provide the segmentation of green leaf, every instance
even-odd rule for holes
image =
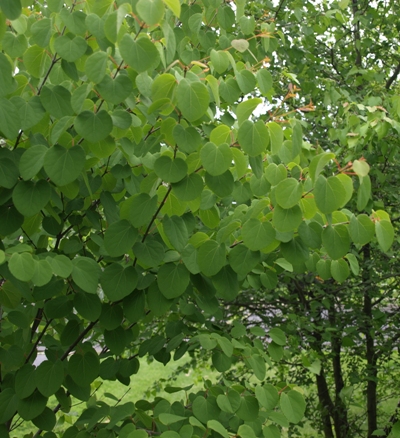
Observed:
[[[287,419],[292,423],[297,424],[303,419],[305,411],[306,405],[304,398],[299,392],[294,390],[289,390],[291,391],[281,393],[280,406],[282,411]]]
[[[31,181],[20,181],[15,187],[13,191],[13,197],[14,205],[21,214],[27,217],[35,216],[42,208],[44,208],[50,199],[51,193],[51,189],[49,183],[43,180],[40,180],[35,183]]]
[[[296,230],[302,221],[302,213],[300,207],[297,205],[293,207],[288,209],[284,209],[277,205],[274,210],[273,220],[273,224],[277,231],[285,233]]]
[[[11,189],[15,185],[18,180],[19,176],[19,171],[14,162],[7,158],[0,158],[0,186]]]
[[[20,119],[18,110],[14,104],[10,101],[4,98],[0,98],[0,130],[7,139],[11,140],[15,139],[18,135],[20,128]]]
[[[360,183],[357,193],[357,209],[360,211],[364,210],[368,203],[371,197],[371,181],[369,175],[367,175],[363,177],[359,177]]]
[[[57,85],[51,88],[45,85],[42,89],[40,95],[41,101],[43,106],[49,114],[58,119],[60,119],[65,116],[70,116],[74,114],[71,104],[71,93],[67,89],[60,85]]]
[[[345,205],[349,202],[353,195],[354,190],[353,185],[353,181],[351,177],[345,174],[338,174],[337,177],[343,185],[346,191],[346,197],[344,201],[343,200],[343,205]]]
[[[17,307],[19,304],[21,300],[21,292],[10,281],[5,281],[7,282],[4,282],[1,289],[0,290],[0,303],[8,308],[12,309]]]
[[[243,244],[239,244],[234,247],[230,252],[228,258],[232,269],[240,275],[246,275],[256,266],[260,259],[260,253],[257,251],[252,251]]]
[[[285,259],[283,258],[279,258],[275,260],[275,264],[281,267],[289,272],[293,272],[293,265]]]
[[[394,239],[394,230],[392,224],[387,220],[379,220],[375,222],[375,231],[379,246],[384,252],[388,251],[392,244]]]
[[[126,254],[131,251],[134,244],[138,236],[137,230],[126,220],[121,220],[111,224],[104,234],[104,245],[107,252],[111,257],[117,257]]]
[[[234,185],[234,181],[232,173],[228,170],[223,173],[223,174],[216,176],[211,175],[208,173],[205,174],[205,181],[208,187],[218,196],[222,198],[229,196],[232,193]]]
[[[255,123],[249,120],[245,120],[240,126],[238,132],[238,140],[244,152],[251,156],[257,156],[262,153],[266,152],[267,148],[269,144],[269,134],[268,129],[262,121],[260,120]]]
[[[178,297],[184,293],[186,289],[189,284],[189,272],[183,264],[168,263],[161,266],[158,272],[157,279],[157,283],[160,290],[164,296],[168,299],[172,299]]]
[[[29,364],[26,364],[20,368],[16,374],[15,381],[15,389],[16,393],[21,400],[28,397],[33,393],[36,388],[36,383],[35,378],[36,368]]]
[[[104,330],[104,339],[107,346],[114,355],[120,355],[124,350],[126,346],[127,342],[127,332],[120,326],[113,330]]]
[[[108,60],[108,55],[104,52],[100,51],[94,53],[87,58],[85,65],[85,72],[89,80],[95,83],[101,82],[104,77],[106,73],[107,64]]]
[[[351,270],[356,277],[359,273],[359,269],[360,270],[358,261],[355,255],[350,253],[345,256],[348,261],[350,265]]]
[[[55,413],[50,408],[46,406],[42,413],[38,416],[32,420],[33,424],[40,429],[43,430],[51,432],[56,424],[57,419]]]
[[[145,266],[153,267],[157,266],[161,263],[164,258],[165,253],[163,245],[157,241],[147,238],[144,243],[136,242],[133,247],[133,252],[138,259],[139,263]]]
[[[173,414],[166,413],[162,413],[159,415],[159,419],[162,424],[166,425],[170,425],[186,419],[186,417],[181,416]]]
[[[35,379],[37,383],[37,388],[45,397],[49,397],[54,394],[61,386],[63,382],[64,378],[64,366],[60,359],[55,362],[47,361],[42,362],[37,368],[35,372]]]
[[[149,70],[155,69],[158,65],[160,61],[160,56],[158,51],[154,44],[146,37],[142,37],[135,41],[131,35],[125,33],[119,44],[120,53],[127,64],[139,73]]]
[[[101,82],[97,84],[96,89],[105,100],[114,104],[118,104],[124,101],[131,93],[133,89],[131,79],[126,75],[120,74],[113,80],[109,75],[105,76]]]
[[[15,20],[21,15],[22,11],[21,0],[0,0],[0,7],[3,12],[8,19],[11,20]]]
[[[331,272],[332,276],[337,282],[341,283],[347,279],[350,274],[350,272],[349,267],[347,263],[344,259],[340,259],[338,260],[333,260],[331,264]]]
[[[203,190],[204,185],[203,180],[200,175],[196,173],[192,173],[184,178],[179,182],[172,185],[173,192],[179,200],[184,201],[192,201],[200,196]]]
[[[254,429],[250,426],[246,424],[241,424],[238,429],[237,434],[239,436],[243,438],[256,438],[256,435]]]
[[[25,35],[15,35],[10,32],[6,32],[3,38],[2,44],[4,52],[10,56],[11,58],[15,58],[22,57],[27,48],[28,44],[27,40]],[[11,81],[10,85],[16,85],[12,80],[11,72],[8,76],[8,80],[5,76],[2,78],[7,80],[5,81]],[[0,93],[1,95],[5,95],[9,94],[11,87],[7,89],[3,89]],[[4,65],[2,61],[5,58],[1,58],[0,65]]]
[[[275,194],[277,203],[283,208],[287,209],[293,207],[298,204],[302,196],[303,190],[302,186],[295,178],[289,178],[282,181],[277,185]]]
[[[13,88],[14,80],[12,74],[12,66],[10,62],[6,56],[2,53],[0,53],[0,97],[7,96]],[[3,49],[5,42],[3,39]]]
[[[236,76],[236,80],[239,87],[243,94],[247,94],[251,93],[254,89],[256,84],[256,79],[253,73],[246,69],[244,69],[237,72]]]
[[[89,351],[83,354],[78,353],[74,353],[70,358],[68,362],[68,370],[69,374],[77,385],[81,386],[85,386],[90,384],[97,377],[99,373],[99,358],[97,354],[93,351]]]
[[[298,229],[299,235],[304,244],[311,248],[320,248],[322,240],[321,237],[322,231],[322,227],[319,223],[315,222],[311,222],[307,224],[306,222],[302,222]]]
[[[331,278],[331,260],[327,260],[321,259],[317,262],[316,266],[317,272],[319,276],[323,280],[327,280]]]
[[[164,295],[159,289],[156,282],[153,282],[149,288],[147,294],[146,299],[148,306],[149,310],[156,316],[160,316],[165,314],[170,308],[174,300],[167,299]]]
[[[42,18],[42,19],[32,24],[31,28],[32,36],[30,39],[30,44],[36,44],[41,47],[46,48],[49,44],[52,33],[52,27],[51,29],[52,24],[51,19],[47,18]]]
[[[177,83],[175,77],[169,73],[165,73],[158,76],[153,82],[151,88],[152,98],[154,102],[163,98],[172,98],[175,87]]]
[[[67,149],[57,144],[48,149],[44,158],[44,168],[49,177],[55,184],[63,186],[68,184],[77,179],[84,167],[85,163],[85,153],[81,146],[75,146],[69,149]]]
[[[249,43],[247,40],[243,39],[235,39],[231,41],[232,47],[236,50],[242,53],[243,52],[245,52],[249,47]]]
[[[138,12],[141,18],[145,21],[148,26],[152,26],[160,22],[164,15],[165,10],[164,5],[162,0],[139,0],[136,5],[136,9]]]
[[[209,142],[201,148],[200,154],[201,162],[208,173],[213,176],[217,176],[222,174],[228,170],[231,165],[233,157],[231,150],[228,144],[224,143],[217,146],[213,142]]]
[[[163,0],[163,1],[168,8],[173,12],[175,16],[179,18],[181,13],[181,6],[179,0]]]
[[[281,438],[281,432],[279,428],[276,425],[272,424],[271,425],[265,426],[263,428],[263,435],[268,437],[271,438]]]
[[[125,268],[116,262],[107,266],[101,274],[100,277],[100,282],[104,292],[110,301],[118,301],[129,295],[136,288],[138,281],[138,275],[134,267],[129,267]]]
[[[47,257],[46,259],[52,268],[54,274],[63,278],[67,278],[72,272],[73,267],[72,263],[70,259],[64,255],[55,255],[55,257]]]
[[[113,127],[112,120],[110,116],[105,110],[101,110],[96,113],[90,112],[92,111],[85,110],[78,115],[75,120],[75,128],[78,134],[80,135],[88,141],[92,143],[98,142],[106,138],[111,132]]]
[[[75,36],[72,34],[68,34],[57,37],[54,42],[54,47],[58,55],[62,58],[69,62],[73,62],[82,57],[85,53],[88,47],[86,42],[84,38],[80,36]]]
[[[217,402],[218,407],[224,412],[231,414],[235,413],[240,406],[241,402],[241,397],[238,392],[237,393],[235,390],[229,389],[227,395],[221,395],[223,394],[218,395],[216,400]]]
[[[182,158],[178,158],[172,159],[166,155],[161,155],[154,163],[154,170],[157,175],[166,182],[175,183],[179,182],[186,176],[188,171],[188,167],[186,163]]]
[[[44,397],[39,391],[35,391],[33,394],[26,398],[19,400],[17,407],[19,415],[25,420],[32,420],[43,412],[46,406],[47,401],[47,397]]]
[[[260,250],[268,246],[275,241],[275,231],[272,226],[269,222],[262,222],[255,218],[250,218],[243,226],[242,231],[242,235],[243,241],[246,246],[253,251]]]
[[[254,371],[254,375],[255,375],[257,379],[261,381],[265,379],[266,371],[266,364],[264,359],[258,354],[251,354],[249,357],[245,358],[245,361],[248,366]]]
[[[244,421],[254,421],[258,417],[259,409],[259,405],[257,399],[253,396],[245,396],[241,398],[241,404],[239,408],[236,413],[237,417]]]
[[[271,73],[265,68],[262,68],[257,71],[256,76],[258,84],[258,87],[263,95],[267,97],[273,85],[273,81]],[[272,123],[275,127],[272,130],[276,129],[276,126],[280,127],[281,126],[274,122],[271,122],[267,124],[267,125],[269,129]],[[271,134],[271,140],[272,146],[274,148],[272,139],[272,135]],[[270,130],[270,135],[271,133],[271,129]]]
[[[292,153],[293,157],[295,157],[301,153],[303,140],[302,139],[303,136],[302,131],[302,127],[300,122],[294,119],[295,122],[293,127],[292,134]]]
[[[232,364],[232,362],[231,358],[227,357],[223,352],[216,350],[214,350],[212,354],[212,363],[216,370],[222,373],[227,371],[231,368]]]
[[[321,175],[317,178],[315,185],[314,191],[315,199],[316,204],[318,208],[322,213],[327,214],[331,213],[343,206],[344,202],[346,199],[346,191],[343,185],[339,179],[335,175],[327,178]]]
[[[227,52],[221,50],[217,51],[213,49],[212,49],[210,54],[210,58],[213,66],[217,72],[217,73],[221,74],[227,70],[230,64],[230,61]]]
[[[237,107],[236,111],[236,115],[238,120],[238,124],[239,126],[250,117],[255,110],[258,106],[258,105],[262,103],[262,99],[260,98],[252,98],[240,103]]]
[[[94,260],[87,257],[81,257],[74,258],[72,262],[73,264],[72,277],[73,281],[83,290],[86,292],[96,294],[97,292],[98,284],[101,271],[100,267]]]
[[[178,107],[184,117],[190,122],[200,119],[206,112],[208,108],[210,100],[208,90],[206,86],[200,82],[191,82],[186,79],[182,79],[179,83],[176,89],[176,94]]]
[[[287,171],[284,165],[282,164],[277,165],[274,163],[270,163],[267,167],[265,171],[265,175],[269,183],[273,186],[277,185],[281,182],[285,180],[287,176]]]
[[[364,214],[361,214],[357,216],[353,215],[350,220],[349,229],[350,236],[354,243],[364,245],[370,242],[374,236],[375,232],[375,225],[368,216]]]
[[[173,137],[177,144],[180,150],[188,154],[196,151],[198,147],[202,144],[201,138],[198,132],[192,127],[185,128],[179,124],[174,127],[174,128],[172,133]]]
[[[194,416],[204,424],[207,424],[208,421],[218,418],[220,410],[218,406],[214,397],[205,398],[201,396],[197,396],[194,400],[192,404],[192,409]]]
[[[229,7],[223,6],[219,8],[218,7],[218,11],[217,16],[219,25],[224,29],[228,30],[232,27],[235,21],[235,16],[233,10]]]
[[[188,231],[185,223],[183,219],[178,216],[174,215],[170,217],[166,215],[163,220],[163,227],[164,231],[170,242],[174,247],[174,248],[180,252],[184,249],[187,244],[188,240]]]
[[[275,343],[282,346],[286,345],[286,336],[284,332],[281,329],[277,328],[272,328],[268,333],[268,334]]]
[[[72,302],[69,297],[64,295],[65,296],[60,296],[47,301],[46,302],[44,308],[46,315],[49,319],[58,318],[62,318],[68,315],[71,311],[73,307]]]
[[[220,212],[217,206],[213,205],[210,209],[205,209],[201,208],[199,214],[199,216],[201,220],[204,225],[211,229],[217,228],[220,222]]]
[[[215,275],[222,269],[226,262],[226,249],[224,244],[219,244],[213,240],[208,240],[199,247],[197,251],[197,262],[199,266],[202,273],[208,277]]]
[[[102,308],[100,299],[97,295],[80,292],[75,294],[73,302],[74,307],[79,314],[90,321],[96,321],[100,316]]]
[[[279,394],[277,390],[273,385],[267,383],[262,386],[257,386],[255,389],[255,394],[257,399],[261,406],[265,408],[268,411],[274,409],[277,405],[279,401]]]
[[[27,101],[18,96],[13,96],[10,101],[17,109],[22,129],[27,130],[35,125],[42,120],[45,114],[45,110],[43,107],[39,96],[33,96]]]
[[[207,428],[215,431],[219,434],[225,438],[229,438],[230,434],[229,436],[227,429],[218,421],[214,420],[209,420],[207,423]]]
[[[119,110],[117,109],[112,112],[111,116],[114,126],[125,130],[130,128],[132,124],[132,119],[131,115],[127,112],[123,110]],[[97,156],[101,157],[110,155],[114,150],[114,145],[110,144],[110,152],[109,154],[107,149],[104,153],[102,152],[97,152]],[[109,146],[109,144],[106,145]]]
[[[32,276],[32,281],[35,286],[42,286],[48,283],[51,279],[53,274],[52,269],[49,263],[45,260],[38,260],[35,265],[35,272],[33,278]]]
[[[354,171],[358,176],[363,177],[367,176],[369,172],[370,168],[370,167],[366,161],[362,160],[354,160],[352,167]]]
[[[50,64],[50,60],[46,51],[42,48],[36,45],[33,45],[26,50],[23,57],[24,64],[29,74],[36,78],[40,78],[40,77],[44,76],[46,69]]]
[[[230,142],[232,133],[230,128],[226,125],[220,124],[222,125],[219,125],[211,131],[210,136],[210,141],[216,145],[221,145],[224,143],[228,143]]]
[[[322,242],[326,250],[329,255],[333,260],[337,260],[341,258],[347,254],[349,250],[351,241],[348,231],[348,227],[344,225],[337,225],[333,226],[329,225],[323,230],[322,235]]]
[[[138,228],[149,223],[155,213],[157,209],[157,196],[151,197],[145,193],[140,193],[140,194],[129,199],[126,205],[126,216],[123,217],[123,219],[128,219],[134,227]],[[122,216],[122,210],[121,212],[121,218]]]
[[[334,154],[330,152],[325,152],[323,153],[318,155],[314,157],[311,161],[309,168],[309,173],[312,180],[315,181],[318,177],[321,172],[327,164],[335,158]]]

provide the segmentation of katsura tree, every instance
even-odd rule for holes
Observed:
[[[398,398],[398,350],[400,337],[398,295],[399,271],[396,246],[388,253],[382,252],[375,241],[365,247],[354,245],[351,249],[355,270],[360,272],[359,277],[349,277],[340,285],[322,263],[315,265],[319,275],[290,273],[266,294],[250,288],[232,303],[228,316],[245,311],[251,325],[256,317],[268,326],[280,323],[290,335],[294,354],[282,370],[292,376],[293,381],[310,385],[313,380],[317,389],[309,393],[309,412],[317,432],[327,437],[354,436],[387,436],[399,428],[397,408]],[[334,151],[339,162],[353,161],[362,155],[371,166],[370,179],[361,183],[371,184],[374,196],[363,200],[360,192],[345,206],[350,210],[369,214],[385,206],[397,222],[399,208],[398,195],[399,173],[398,136],[400,132],[398,34],[397,4],[392,1],[369,2],[365,1],[311,2],[284,1],[270,13],[276,23],[276,28],[290,44],[280,44],[270,39],[275,51],[270,60],[269,70],[276,79],[282,72],[282,64],[293,75],[292,79],[301,89],[296,100],[285,102],[287,111],[293,111],[300,103],[315,102],[315,111],[302,114],[310,128],[303,135],[309,142],[318,144],[327,152]],[[260,14],[264,7],[264,2],[253,2],[249,7],[253,14]],[[275,90],[279,92],[283,83],[274,80]]]
[[[226,321],[225,307],[244,291],[276,289],[280,278],[291,272],[331,275],[338,283],[359,272],[353,250],[374,241],[386,252],[393,241],[393,227],[385,209],[366,210],[371,194],[369,167],[361,153],[350,162],[312,142],[306,115],[315,109],[312,102],[297,104],[301,91],[289,67],[270,69],[278,51],[287,48],[284,34],[275,28],[279,10],[251,12],[255,2],[211,0],[189,2],[176,0],[106,0],[66,1],[0,0],[0,205],[1,347],[0,433],[4,436],[15,436],[21,423],[30,424],[34,436],[93,437],[198,436],[281,436],[281,429],[303,421],[305,405],[302,389],[288,379],[266,382],[266,370],[288,357],[286,326],[276,321],[275,326],[243,325],[240,314]],[[100,379],[128,385],[132,376],[140,371],[139,357],[149,356],[164,364],[188,354],[207,354],[222,378],[215,384],[206,381],[203,391],[169,387],[168,391],[184,391],[181,401],[171,403],[165,399],[130,401],[90,397]],[[65,423],[73,398],[88,402],[80,417]],[[243,367],[252,378],[238,381],[235,376]],[[45,355],[41,364],[36,361],[39,351]]]

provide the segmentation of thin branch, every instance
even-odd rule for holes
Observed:
[[[78,337],[68,348],[64,353],[61,358],[61,361],[65,360],[72,351],[76,346],[97,323],[100,320],[98,319],[89,324],[82,332]]]
[[[389,90],[394,81],[395,81],[400,73],[400,61],[392,75],[387,81],[385,85],[385,87],[388,91]]]
[[[276,11],[275,12],[274,19],[276,20],[280,11],[282,8],[284,4],[285,0],[281,0]]]
[[[147,237],[152,226],[159,213],[164,205],[165,201],[166,203],[167,198],[170,193],[172,189],[172,188],[170,185],[162,201],[161,202],[159,207],[153,216],[146,230],[142,239],[142,242],[144,242]]]
[[[46,322],[45,326],[39,336],[28,355],[25,361],[25,363],[28,363],[30,359],[36,350],[39,343],[41,339],[44,335],[46,333],[47,329],[53,320],[54,319],[51,319]]]

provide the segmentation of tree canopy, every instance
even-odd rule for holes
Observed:
[[[343,353],[350,346],[359,360],[366,360],[365,375],[356,382],[367,387],[368,435],[389,433],[397,418],[388,419],[387,431],[378,428],[377,406],[379,359],[394,357],[383,328],[388,325],[391,341],[399,339],[395,309],[396,266],[391,251],[395,235],[391,219],[398,205],[396,160],[400,110],[400,99],[393,90],[399,74],[395,2],[334,1],[325,3],[209,0],[0,0],[0,323],[0,433],[6,437],[17,436],[20,423],[29,424],[33,436],[57,437],[140,438],[156,435],[164,438],[212,436],[278,437],[308,420],[327,437],[354,436],[346,405],[348,371],[343,370]],[[187,355],[210,360],[221,376],[217,382],[205,381],[203,391],[168,386],[170,392],[186,391],[181,401],[95,399],[92,395],[99,379],[127,385],[140,370],[139,357],[150,357],[164,364]],[[307,406],[319,405],[317,419],[306,407],[308,379],[314,379],[318,395]],[[88,403],[79,418],[68,417],[73,398]],[[330,395],[328,374],[332,372],[335,392]],[[266,371],[281,370],[273,382]]]

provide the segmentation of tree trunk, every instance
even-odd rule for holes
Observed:
[[[325,438],[334,438],[333,429],[332,431],[331,413],[334,408],[329,392],[328,386],[326,381],[323,367],[321,367],[320,375],[316,375],[316,381],[319,401],[320,405],[320,409],[324,432]]]
[[[378,372],[377,365],[377,358],[375,350],[372,319],[373,319],[372,310],[372,299],[369,290],[365,290],[363,300],[364,298],[363,312],[364,324],[361,324],[361,326],[366,338],[366,349],[367,371],[367,410],[368,438],[372,437],[373,432],[377,429],[377,376]],[[366,245],[363,250],[365,270],[364,271],[363,276],[365,280],[369,279],[369,268],[371,265],[371,259],[370,246]]]
[[[336,318],[336,311],[333,303],[329,310],[329,320],[332,328],[338,328],[340,332],[333,332],[331,340],[332,358],[332,362],[335,387],[335,399],[333,416],[335,432],[337,438],[345,438],[348,436],[349,426],[346,406],[341,397],[341,392],[344,387],[344,383],[341,365],[341,327],[339,327]]]

